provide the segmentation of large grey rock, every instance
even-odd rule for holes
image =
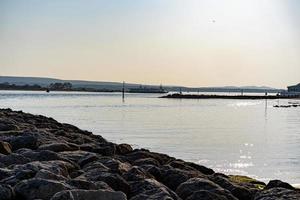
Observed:
[[[39,179],[34,178],[32,179],[22,181],[15,186],[14,189],[18,198],[27,200],[38,199],[49,200],[55,194],[63,190],[73,189],[71,187],[61,182],[55,181],[53,180]]]
[[[53,200],[127,200],[125,193],[112,191],[100,190],[80,190],[76,189],[74,190],[68,190],[57,193],[50,199]]]

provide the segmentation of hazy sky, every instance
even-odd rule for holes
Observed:
[[[177,84],[189,86],[256,85],[264,85],[284,88],[288,85],[300,82],[300,0],[117,0],[4,0],[0,0],[0,75],[35,76],[53,77],[67,79],[74,79],[118,81],[159,84]]]

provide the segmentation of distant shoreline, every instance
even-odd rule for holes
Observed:
[[[214,95],[196,94],[181,94],[175,93],[177,94],[171,94],[164,96],[160,97],[160,98],[164,98],[183,99],[247,99],[251,100],[270,99],[300,99],[300,96],[289,96],[271,95],[266,95],[262,96],[256,95],[231,95],[233,96],[227,95]]]

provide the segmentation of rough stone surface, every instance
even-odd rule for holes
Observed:
[[[25,180],[17,184],[14,189],[18,198],[22,198],[27,200],[36,199],[44,199],[46,200],[51,199],[52,196],[58,192],[62,191],[63,190],[71,189],[71,187],[67,185],[57,181],[42,179],[37,179],[33,179]]]
[[[164,154],[152,152],[145,149],[133,149],[129,144],[115,144],[106,140],[102,137],[80,129],[72,125],[59,123],[53,119],[38,115],[34,115],[8,109],[0,109],[0,200],[38,199],[43,200],[87,200],[91,199],[120,200],[128,199],[133,200],[196,200],[200,199],[207,200],[251,200],[300,199],[300,192],[287,183],[278,180],[270,181],[268,185],[248,177],[229,176],[215,172],[207,167],[177,159]]]
[[[0,200],[13,200],[15,197],[15,195],[12,187],[8,185],[4,184],[0,184]]]
[[[55,194],[51,199],[52,200],[127,200],[125,193],[112,191],[98,190],[81,190],[75,189],[77,190],[66,190]]]
[[[300,198],[300,192],[298,191],[288,189],[279,187],[274,187],[276,188],[267,189],[257,192],[257,193],[254,198],[254,200],[299,200]]]
[[[287,183],[279,180],[272,180],[266,185],[265,189],[267,189],[279,187],[288,189],[292,190],[296,189],[294,187]]]

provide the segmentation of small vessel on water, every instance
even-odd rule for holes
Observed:
[[[168,93],[168,91],[164,90],[161,84],[160,86],[156,88],[157,87],[150,87],[142,86],[142,85],[138,88],[132,88],[127,91],[130,93]]]

